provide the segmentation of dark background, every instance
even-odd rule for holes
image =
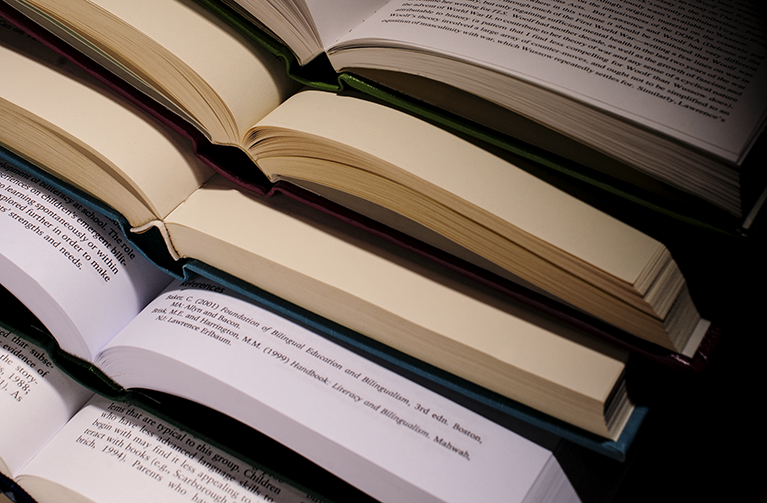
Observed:
[[[723,329],[722,336],[707,370],[693,379],[675,379],[660,372],[639,384],[640,399],[648,402],[650,411],[629,456],[628,467],[613,500],[620,503],[656,501],[739,502],[767,502],[767,423],[764,418],[767,399],[767,329],[763,320],[767,309],[767,219],[763,211],[746,238],[699,239],[694,234],[678,233],[664,238],[685,273],[698,309]]]

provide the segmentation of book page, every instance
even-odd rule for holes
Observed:
[[[56,337],[62,349],[84,359],[88,360],[162,289],[170,282],[170,277],[156,268],[128,243],[117,223],[83,205],[44,181],[15,167],[4,161],[0,161],[0,253],[0,282],[30,309]]]
[[[43,349],[0,327],[0,422],[2,429],[0,436],[0,472],[13,479],[29,461],[80,408],[94,393],[77,384],[52,364]]]
[[[336,0],[331,4],[325,0],[303,0],[311,15],[311,19],[318,33],[324,50],[330,47],[344,35],[385,5],[388,0]]]
[[[248,40],[213,14],[194,2],[186,0],[139,0],[128,2],[117,0],[91,0],[95,4],[120,19],[177,57],[201,78],[214,92],[232,116],[239,136],[227,138],[213,136],[212,141],[237,145],[247,129],[276,107],[299,86],[287,77],[283,62]],[[168,63],[163,60],[139,59],[145,54],[137,53],[135,64],[155,77],[162,79],[162,67]],[[163,85],[169,90],[178,92],[169,78]],[[155,50],[144,46],[146,53],[151,54]],[[200,92],[202,99],[214,100]],[[182,101],[186,98],[179,93],[176,98]],[[210,121],[201,121],[208,127]]]
[[[477,82],[471,90],[459,84],[470,82],[472,71],[451,69],[449,60],[460,60],[541,86],[686,141],[734,162],[743,155],[765,118],[767,77],[764,20],[758,9],[743,1],[725,4],[656,0],[625,4],[605,0],[565,2],[554,0],[519,2],[511,0],[446,0],[438,2],[399,1],[391,2],[341,40],[331,52],[331,62],[342,48],[393,46],[442,55],[446,61],[440,74],[424,74],[431,63],[423,63],[423,70],[407,70],[466,89],[498,103],[503,90]],[[362,61],[357,65],[346,60],[346,66],[371,66]],[[396,57],[390,69],[397,71]]]
[[[264,170],[276,179],[283,175],[301,179],[300,174],[291,173],[304,157],[337,162],[331,173],[309,179],[372,201],[426,225],[446,227],[449,210],[460,213],[469,224],[448,224],[447,229],[435,229],[445,235],[450,235],[450,225],[466,225],[470,230],[451,233],[465,247],[477,247],[479,242],[470,231],[473,223],[485,227],[576,274],[579,270],[568,260],[581,261],[632,286],[663,245],[648,236],[522,170],[511,163],[424,121],[382,105],[346,96],[309,90],[294,95],[258,125],[256,138],[263,134],[263,147],[258,140],[253,147]],[[415,206],[419,200],[435,200],[448,209],[443,214],[425,223],[425,211]],[[384,188],[373,185],[378,176],[396,183]],[[271,169],[271,157],[284,156],[283,164]],[[396,185],[416,192],[397,197]]]
[[[0,82],[0,108],[3,112],[0,122],[0,143],[72,184],[106,202],[126,216],[134,227],[166,215],[209,177],[212,171],[195,157],[187,140],[155,120],[61,56],[0,20],[0,56],[7,70]]]
[[[259,0],[225,0],[225,3],[243,14],[259,27],[264,27],[265,31],[273,33],[276,38],[285,44],[296,57],[301,65],[307,64],[341,36],[360,23],[382,5],[386,3],[386,0],[336,0],[332,2],[312,0],[273,0],[269,1]]]
[[[54,501],[59,499],[44,499],[71,493],[79,494],[96,503],[129,503],[143,501],[178,503],[250,502],[306,503],[313,501],[311,497],[284,482],[149,414],[127,402],[112,402],[97,395],[61,431],[22,472],[18,479],[19,484],[39,501]]]
[[[430,261],[405,252],[401,248],[281,195],[260,199],[217,177],[170,215],[167,225],[174,245],[181,255],[193,257],[317,314],[435,366],[538,409],[596,431],[604,429],[603,401],[614,387],[623,370],[625,354],[566,325],[539,314],[495,292],[438,268]],[[552,392],[573,396],[564,409],[558,400],[552,400]]]
[[[521,501],[550,456],[551,452],[502,427],[314,333],[257,306],[217,284],[199,278],[187,283],[172,285],[105,348],[97,363],[124,386],[155,388],[191,399],[223,412],[268,435],[373,496],[388,501]],[[466,480],[484,481],[480,484],[466,484]]]

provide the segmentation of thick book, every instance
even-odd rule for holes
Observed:
[[[244,264],[239,282],[258,271],[260,276],[250,284],[268,283],[276,292],[300,292],[315,309],[303,311],[322,316],[328,305],[341,305],[348,313],[349,328],[360,327],[376,341],[461,378],[603,438],[621,440],[628,423],[629,437],[636,431],[630,420],[634,407],[626,393],[624,382],[626,353],[571,327],[507,302],[490,292],[440,273],[429,264],[362,234],[350,234],[333,219],[321,220],[287,198],[256,199],[220,179],[205,186],[214,194],[228,194],[239,203],[256,204],[248,210],[259,222],[252,230],[239,228],[241,236],[247,240],[288,244],[282,257],[299,261],[303,268],[320,267],[334,273],[341,288],[333,288],[300,274],[285,274],[283,264],[255,259],[239,246],[222,245],[204,236],[200,259]],[[70,281],[59,282],[49,288],[29,276],[42,268],[49,276],[85,271],[98,277],[104,288],[117,288],[120,282],[126,282],[131,295],[112,303],[106,295],[97,296],[102,310],[127,309],[131,303],[142,308],[156,291],[151,283],[168,281],[146,264],[132,242],[119,236],[118,226],[42,178],[2,163],[3,188],[13,195],[4,196],[3,213],[8,241],[3,242],[3,283],[49,326],[55,324],[57,337],[67,353],[92,361],[103,344],[104,328],[83,332],[73,320],[82,315],[88,328],[96,321],[91,315],[94,299],[85,304],[80,296],[72,295]],[[122,267],[134,261],[142,265],[140,284],[120,273]],[[33,254],[25,253],[18,244],[24,239],[39,239],[48,244]],[[227,279],[227,275],[193,261],[183,268]],[[36,260],[39,253],[50,253],[65,269],[50,268],[50,260]],[[43,308],[58,294],[63,307]],[[108,318],[118,327],[128,320],[115,315]],[[217,206],[202,198],[207,214]],[[321,251],[326,256],[305,254],[304,248]],[[280,224],[276,231],[267,229],[275,220]],[[297,242],[295,234],[306,234]]]
[[[740,40],[742,53],[737,64],[731,57],[707,76],[685,73],[686,53],[699,48],[679,30],[674,36],[656,26],[631,23],[636,32],[646,31],[640,39],[635,32],[622,31],[618,37],[612,24],[633,9],[595,2],[574,11],[541,8],[550,24],[536,28],[552,35],[529,32],[514,45],[503,38],[519,36],[514,27],[530,26],[532,8],[507,2],[488,4],[442,2],[414,5],[409,2],[343,2],[344,16],[327,18],[328,4],[288,0],[289,9],[272,16],[272,7],[283,2],[254,2],[247,0],[197,0],[222,19],[284,60],[291,76],[298,81],[322,89],[352,89],[464,135],[487,148],[511,152],[535,163],[534,172],[591,201],[612,201],[607,207],[624,214],[640,214],[665,226],[713,230],[746,235],[765,202],[767,178],[760,168],[767,154],[764,136],[764,100],[756,97],[763,114],[753,132],[746,126],[738,133],[748,152],[732,169],[728,162],[694,166],[689,152],[669,166],[637,165],[652,158],[667,156],[673,147],[655,139],[629,153],[647,136],[624,136],[631,127],[636,107],[625,107],[624,102],[605,98],[631,99],[654,89],[656,77],[673,81],[672,87],[660,85],[654,103],[676,122],[686,121],[685,115],[721,110],[720,120],[730,122],[731,104],[719,105],[726,85],[736,104],[743,98],[739,86],[750,85],[764,57],[764,20],[759,9],[745,1],[733,7],[706,6],[697,11],[676,11],[683,17],[719,18],[717,40],[733,40],[732,15],[750,26],[749,35]],[[295,60],[295,39],[286,45],[269,27],[276,26],[279,33],[315,31],[313,15],[317,17],[323,42],[315,46],[313,60]],[[577,55],[561,48],[584,44],[600,31],[612,44]],[[707,38],[707,53],[695,61],[699,72],[711,61],[724,57]],[[680,45],[675,65],[666,64],[663,44],[653,43],[661,37],[669,45]],[[626,37],[622,42],[634,44],[636,58],[629,65],[615,40]],[[446,28],[465,15],[479,16],[467,31]],[[718,82],[703,90],[716,96],[684,92],[717,74]],[[556,73],[567,65],[565,53],[585,64]],[[662,3],[646,6],[651,11],[675,8]],[[577,40],[565,25],[581,27]],[[486,28],[499,22],[511,33]],[[615,76],[637,71],[618,85]],[[639,128],[648,108],[640,104]],[[622,118],[610,117],[616,102]],[[369,39],[370,21],[380,24]],[[609,120],[629,122],[615,129]],[[517,68],[519,52],[523,53],[522,68]],[[435,27],[450,32],[434,36]],[[744,111],[755,102],[735,106]],[[603,25],[606,8],[612,18]],[[666,76],[654,75],[661,65]],[[737,193],[728,193],[734,179]],[[729,208],[720,200],[732,197]],[[533,49],[549,45],[551,52]],[[563,41],[559,28],[569,32]],[[557,56],[557,65],[545,60]],[[378,13],[376,3],[389,15]],[[477,29],[485,33],[479,42]],[[710,102],[696,108],[708,96]],[[733,137],[731,128],[721,130]],[[740,126],[750,118],[740,117]],[[676,18],[668,25],[678,27]],[[573,79],[573,73],[587,79]],[[752,86],[758,95],[759,83]],[[562,108],[572,113],[562,116]]]
[[[206,12],[189,4],[168,1],[161,3],[182,22],[177,30],[163,29],[163,34],[199,34],[204,26],[235,45],[244,60],[249,53],[265,84],[260,89],[270,103],[245,115],[251,118],[275,108],[253,129],[240,130],[237,137],[254,145],[245,149],[274,180],[286,180],[381,220],[501,275],[531,286],[632,335],[689,357],[695,354],[705,327],[691,300],[679,268],[664,245],[525,173],[513,164],[411,116],[368,101],[316,91],[301,91],[280,104],[280,96],[289,93],[278,84],[283,79],[269,68],[269,58],[255,48],[245,52],[236,33],[229,33]],[[131,119],[105,118],[108,113],[120,114],[129,106],[118,99],[118,107],[106,104],[107,90],[83,84],[86,76],[80,75],[76,83],[62,72],[33,60],[41,51],[27,47],[35,57],[8,56],[15,64],[37,66],[39,74],[17,73],[15,84],[9,80],[6,90],[8,126],[1,143],[117,209],[137,230],[155,224],[205,180],[205,170],[183,168],[178,155],[178,171],[171,175],[170,161],[163,163],[168,171],[160,176],[146,161],[139,161],[138,174],[126,166],[114,167],[120,157],[136,152],[116,137],[105,139],[98,121],[134,120],[133,136],[138,139],[136,116],[131,110]],[[38,89],[24,84],[26,78],[48,83],[55,77],[63,80],[54,86],[59,93],[71,93],[51,106],[34,96]],[[79,147],[36,148],[35,142],[74,141]],[[148,140],[141,140],[143,158],[158,156]],[[242,179],[247,169],[228,171],[229,178]],[[81,105],[93,99],[112,111]],[[240,88],[231,77],[226,87],[231,93]],[[48,133],[32,123],[40,121],[52,126]],[[161,46],[155,46],[166,58],[173,54]],[[59,103],[71,103],[74,108],[66,113]],[[187,22],[195,22],[196,30],[183,30]],[[222,143],[238,142],[237,138],[217,138]],[[82,152],[83,143],[100,154]],[[82,116],[83,108],[93,111],[86,121]],[[222,69],[246,66],[227,62]],[[107,159],[107,149],[113,149],[113,158]],[[136,37],[147,42],[148,36],[141,34]],[[253,98],[233,101],[260,102]],[[201,57],[209,62],[222,58]],[[103,140],[112,145],[95,146]],[[305,194],[299,188],[290,193]]]
[[[31,497],[38,503],[65,501],[88,501],[94,503],[121,501],[171,502],[212,501],[281,501],[290,502],[375,501],[371,497],[341,482],[330,473],[313,465],[286,448],[225,416],[193,403],[155,393],[151,395],[132,394],[139,403],[100,396],[78,383],[52,363],[50,357],[42,348],[10,331],[0,328],[0,380],[0,411],[5,433],[0,440],[0,474],[8,479],[0,481],[0,494],[7,491],[19,503]],[[290,475],[302,477],[309,472],[313,490],[295,483]],[[184,424],[203,425],[205,433],[197,434]],[[271,466],[287,467],[289,474],[275,473]],[[159,414],[152,413],[139,404],[148,401]],[[172,419],[165,416],[172,406]],[[232,453],[232,442],[239,447]]]
[[[180,429],[163,421],[128,402],[114,402],[99,396],[94,396],[76,411],[58,411],[55,403],[37,401],[32,408],[25,404],[10,408],[13,403],[7,400],[0,401],[0,413],[17,436],[33,443],[6,445],[5,438],[0,441],[0,457],[9,456],[13,462],[20,451],[32,457],[18,470],[0,470],[37,503],[54,503],[62,501],[96,503],[144,501],[150,503],[181,502],[245,501],[328,502],[332,500],[299,489],[268,473],[253,467]],[[29,425],[30,419],[42,414],[47,416],[49,425]],[[41,439],[48,441],[37,451],[32,448]],[[55,395],[55,387],[48,392],[63,402],[69,397]],[[14,501],[22,502],[17,489]],[[365,494],[359,493],[360,500],[365,501]],[[36,383],[38,388],[46,387],[44,383]]]
[[[739,217],[750,210],[755,201],[742,202],[741,191],[751,180],[740,172],[745,158],[766,123],[767,101],[761,89],[766,85],[764,11],[753,1],[689,8],[685,2],[649,1],[639,6],[603,1],[564,6],[552,1],[529,5],[504,0],[492,2],[415,2],[402,0],[337,1],[332,5],[308,0],[224,0],[275,34],[306,64],[320,56],[327,57],[335,72],[359,75],[504,132],[637,183],[643,183],[641,173],[688,192]],[[569,139],[589,147],[606,158],[582,150]]]
[[[66,357],[48,331],[27,308],[0,286],[0,299],[7,308],[0,319],[0,337],[4,342],[0,354],[7,349],[9,354],[0,365],[22,365],[35,377],[28,388],[22,380],[16,388],[26,387],[25,391],[10,389],[11,399],[0,403],[0,416],[9,431],[13,431],[22,442],[0,441],[0,461],[5,455],[12,466],[0,468],[0,496],[5,495],[14,503],[35,503],[11,477],[21,471],[20,466],[49,439],[51,432],[56,431],[76,411],[71,402],[83,403],[95,393],[126,409],[132,408],[145,415],[153,416],[155,427],[171,433],[174,427],[204,446],[193,449],[192,462],[198,457],[209,463],[213,448],[222,453],[216,460],[229,467],[232,460],[245,474],[247,480],[238,482],[243,493],[263,494],[261,490],[266,488],[275,501],[282,501],[266,483],[278,482],[277,488],[288,486],[289,501],[299,493],[307,494],[306,501],[329,503],[353,501],[363,503],[378,501],[279,443],[246,425],[200,404],[174,396],[145,389],[137,390],[114,389],[113,383],[95,379],[93,368],[73,366],[77,361]],[[619,462],[522,422],[507,420],[498,423],[552,452],[582,503],[607,503],[613,500],[632,461]],[[42,401],[48,414],[56,407],[50,429],[41,433],[39,415]],[[98,467],[102,478],[121,477],[119,463]],[[61,417],[60,408],[53,404],[70,404],[70,410]],[[166,502],[164,490],[155,486],[154,495]],[[198,480],[191,478],[185,481],[199,490]],[[559,498],[570,498],[571,492],[559,490]],[[215,466],[206,463],[206,470],[221,473]],[[86,383],[87,391],[72,383],[72,379],[78,383]],[[50,397],[51,387],[57,397]],[[19,395],[25,403],[20,405]]]
[[[0,220],[4,235],[11,239],[0,244],[0,282],[35,314],[56,338],[61,350],[54,355],[75,365],[74,358],[123,389],[149,389],[189,399],[223,413],[271,437],[373,497],[383,501],[457,502],[462,501],[545,501],[551,497],[577,502],[577,495],[549,450],[303,327],[257,305],[220,284],[198,277],[183,282],[173,279],[128,249],[115,226],[105,217],[66,201],[40,184],[19,177],[30,185],[15,184],[54,225],[28,226],[18,218],[21,209],[6,200]],[[145,455],[125,451],[115,443],[109,446],[95,438],[119,422],[117,418],[100,429],[91,416],[64,428],[48,446],[82,444],[81,451],[129,459],[136,476],[158,480],[175,472],[164,457],[173,450],[143,451],[134,432],[133,447]],[[29,475],[46,487],[49,476],[41,466],[78,472],[82,484],[93,478],[80,470],[86,461],[62,464],[57,458],[46,463],[38,455],[14,478],[34,496],[36,489]],[[236,468],[213,455],[210,461],[236,472]],[[20,355],[27,346],[19,337],[14,339]],[[129,405],[117,405],[111,408],[128,415]],[[156,424],[137,422],[139,427],[159,429]],[[49,360],[38,352],[33,364]],[[98,457],[87,462],[88,466],[104,463]],[[80,431],[90,423],[91,434]],[[482,484],[466,484],[467,477]]]
[[[679,188],[739,218],[756,206],[759,192],[742,197],[756,179],[764,190],[764,179],[754,168],[743,172],[744,158],[763,129],[767,102],[760,91],[765,80],[764,17],[755,2],[742,1],[730,6],[707,6],[690,9],[680,2],[651,2],[638,8],[599,1],[574,7],[545,2],[537,8],[506,1],[417,3],[401,0],[338,1],[332,5],[310,1],[262,2],[231,0],[224,2],[245,14],[288,46],[307,67],[321,55],[349,86],[364,87],[353,80],[358,76],[393,89],[525,141],[653,191],[663,192],[665,186]],[[123,30],[99,8],[119,17],[132,17],[128,11],[115,11],[108,2],[56,2],[49,0],[14,0],[14,4],[49,18],[62,31],[73,31],[76,37],[105,49],[105,56],[131,69],[136,59],[104,45],[94,27],[99,24],[107,30]],[[214,1],[202,2],[231,22],[232,17]]]
[[[493,293],[462,288],[454,278],[434,274],[433,267],[390,248],[386,257],[377,257],[378,291],[384,290],[381,277],[390,277],[396,283],[405,278],[418,289],[410,294],[407,288],[396,290],[393,296],[403,296],[420,311],[437,320],[457,321],[460,328],[468,322],[478,329],[477,335],[505,350],[501,355],[494,346],[490,348],[491,360],[479,353],[489,368],[485,368],[464,357],[477,351],[464,349],[446,362],[440,361],[446,349],[438,346],[424,361],[353,331],[197,260],[185,261],[181,270],[176,262],[166,261],[160,265],[183,281],[201,273],[275,312],[405,375],[476,410],[499,422],[520,420],[617,459],[624,459],[648,409],[636,406],[617,440],[605,439],[606,415],[614,420],[630,412],[619,407],[605,408],[606,402],[632,407],[626,400],[623,369],[626,355],[589,337],[568,324],[564,325],[519,305],[507,304],[503,311],[493,312],[502,304],[484,305]],[[43,171],[34,168],[20,159],[7,157],[16,163],[2,162],[3,185],[18,193],[2,205],[7,208],[24,200],[19,189],[35,183],[35,190],[52,192],[50,204],[41,203],[35,221],[10,211],[38,235],[53,224],[51,218],[39,215],[68,204],[76,207],[71,213],[86,229],[93,224],[78,213],[90,218],[101,210],[130,229],[123,217],[101,203],[69,189]],[[51,248],[78,270],[92,268],[108,286],[114,280],[112,267],[120,267],[128,258],[139,259],[143,248],[151,255],[155,251],[139,238],[146,236],[129,233],[110,253],[80,255],[77,246],[49,237]],[[560,391],[582,405],[579,412],[585,412],[603,434],[594,434],[565,420],[574,410],[559,407],[556,396]],[[24,287],[36,286],[18,266],[2,269]],[[67,351],[89,358],[92,353],[80,336],[75,336],[77,348],[68,346]],[[31,307],[50,295],[41,291],[25,300]],[[462,366],[453,373],[445,370],[456,357]],[[367,248],[351,257],[352,261],[367,260]],[[65,298],[78,309],[82,304],[66,293]],[[46,310],[49,316],[63,316],[61,309]],[[404,343],[418,349],[414,342],[430,342],[404,339]],[[516,400],[512,400],[497,389],[507,389]],[[603,381],[604,388],[600,391],[589,387]],[[94,228],[97,243],[105,233]],[[354,271],[355,275],[369,275],[366,268]],[[386,251],[387,245],[372,243],[379,251]],[[99,226],[111,226],[106,219],[98,218]],[[424,285],[436,280],[421,298]],[[396,325],[398,332],[409,327],[401,322]],[[469,377],[476,373],[481,379],[479,384]],[[387,257],[395,261],[380,269]],[[448,349],[461,339],[446,342]],[[64,325],[72,327],[67,317],[62,317]],[[532,402],[521,397],[532,393]],[[489,324],[481,318],[489,312]],[[548,401],[543,414],[539,408]],[[457,335],[447,328],[446,335]],[[340,230],[331,224],[326,229]],[[15,178],[19,183],[7,183]],[[449,305],[457,299],[459,305]],[[11,223],[20,221],[10,217]]]

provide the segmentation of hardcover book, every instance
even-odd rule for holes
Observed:
[[[284,265],[259,261],[248,255],[237,257],[244,248],[225,246],[207,238],[205,246],[219,246],[219,252],[200,250],[202,262],[225,252],[227,262],[243,264],[244,281],[249,270],[262,271],[266,281],[277,290],[305,292],[318,310],[312,312],[322,315],[328,303],[344,306],[353,325],[379,335],[379,342],[529,406],[604,437],[618,439],[633,409],[622,382],[627,354],[565,325],[553,322],[513,304],[501,303],[491,293],[434,272],[427,264],[363,235],[347,235],[332,219],[322,222],[286,198],[270,198],[268,206],[224,183],[209,185],[212,194],[228,194],[240,203],[251,204],[259,227],[241,235],[277,236],[291,257],[309,267],[324,267],[344,281],[335,290],[299,274],[286,274]],[[51,197],[48,183],[5,164],[3,168],[3,189],[15,192],[3,203],[7,240],[3,242],[3,283],[54,331],[64,352],[94,362],[110,333],[116,333],[168,283],[168,276],[151,266],[130,243],[119,237],[119,227],[55,189]],[[81,270],[95,276],[93,285],[80,285],[83,290],[97,296],[83,303],[84,295],[72,295],[73,282],[56,280],[60,274],[78,274]],[[20,247],[21,239],[40,239],[50,246],[36,246],[34,255]],[[304,245],[322,252],[325,258],[294,253]],[[96,326],[97,320],[90,313],[103,311],[112,327]],[[140,270],[132,276],[120,270],[135,261]],[[333,264],[358,264],[365,267],[333,269]],[[280,225],[276,235],[269,230],[270,219]],[[52,258],[61,262],[61,268],[50,268]],[[296,233],[307,233],[304,239],[292,242]],[[562,398],[573,404],[572,408],[561,407]],[[100,285],[106,291],[96,295],[93,289]],[[55,279],[51,285],[44,281],[48,275]],[[105,238],[114,233],[115,241]],[[112,299],[105,292],[114,290]]]
[[[285,44],[307,69],[328,60],[333,69],[324,85],[349,85],[385,97],[389,88],[415,98],[408,106],[418,110],[420,101],[434,106],[438,116],[441,109],[575,161],[673,200],[676,188],[742,219],[759,207],[758,198],[764,188],[764,178],[743,162],[764,126],[766,101],[760,90],[764,84],[764,16],[753,2],[743,1],[727,6],[688,7],[682,2],[650,2],[638,8],[603,2],[564,5],[545,1],[536,8],[507,1],[416,3],[400,0],[339,1],[332,3],[298,0],[262,2],[230,0],[226,3]],[[115,2],[12,0],[14,4],[47,21],[59,34],[97,46],[102,56],[155,87],[156,73],[131,49],[99,35],[118,31],[136,41],[112,16],[139,27],[135,15]],[[200,1],[224,20],[249,32],[245,24],[216,1]],[[234,54],[220,48],[215,50],[230,57]],[[200,51],[192,43],[187,51]],[[202,126],[215,137],[208,124]],[[161,41],[164,34],[152,34]]]
[[[678,267],[664,245],[525,173],[507,161],[410,116],[371,102],[317,91],[302,91],[279,105],[280,79],[268,71],[260,77],[272,88],[269,108],[275,107],[250,134],[254,143],[252,154],[273,179],[287,180],[363,211],[456,253],[571,305],[630,334],[689,357],[694,355],[705,327],[693,304]],[[8,62],[20,67],[5,87],[3,145],[116,208],[138,232],[156,224],[165,229],[165,216],[209,177],[211,173],[170,144],[179,139],[141,140],[143,148],[134,168],[122,163],[136,151],[97,124],[131,121],[131,138],[138,138],[145,116],[118,98],[110,105],[111,94],[81,74],[73,79],[27,42],[26,55],[7,49]],[[169,0],[168,8],[181,9],[175,18],[191,17],[202,26],[219,27],[199,11]],[[63,94],[51,101],[39,99],[37,86],[28,86],[30,78]],[[172,254],[192,256],[178,242],[168,245]],[[255,61],[262,72],[268,59],[262,53]],[[149,157],[166,169],[162,174],[150,167]],[[155,152],[151,144],[167,149],[165,153]],[[83,117],[83,108],[92,111],[90,118]],[[229,178],[239,178],[242,172],[228,173]],[[71,144],[47,148],[52,142]]]
[[[335,72],[358,74],[419,99],[569,157],[636,183],[644,183],[641,173],[688,192],[739,217],[751,210],[754,201],[741,201],[743,161],[765,125],[767,102],[761,89],[765,86],[765,16],[755,2],[743,1],[722,5],[689,5],[682,1],[649,1],[637,6],[604,1],[563,4],[545,1],[527,5],[505,0],[489,2],[415,2],[400,0],[337,1],[332,5],[311,0],[224,0],[281,39],[305,66],[319,56],[327,57]],[[585,144],[603,157],[582,148]]]
[[[31,494],[37,503],[68,501],[110,502],[116,501],[179,502],[204,501],[261,501],[310,502],[352,501],[374,502],[372,498],[348,485],[284,447],[216,412],[182,400],[157,394],[126,393],[118,400],[109,400],[80,385],[51,362],[51,358],[42,348],[0,327],[0,380],[0,411],[5,433],[0,440],[0,494],[10,491],[11,501],[28,502]],[[287,468],[290,473],[312,483],[314,489],[306,489],[284,474],[276,473],[271,467]],[[125,400],[126,395],[161,411],[159,416],[132,402]],[[187,425],[205,425],[203,434],[192,433]],[[221,428],[226,428],[230,434],[220,435]],[[232,444],[239,446],[232,455]],[[172,409],[172,418],[166,415]]]
[[[54,335],[63,352],[55,355],[83,368],[94,367],[121,389],[149,389],[196,401],[259,430],[374,497],[384,501],[468,501],[478,497],[484,501],[537,501],[563,490],[567,501],[577,499],[552,452],[294,323],[264,309],[219,284],[197,277],[183,283],[170,277],[133,252],[109,219],[71,202],[32,179],[12,178],[7,170],[3,177],[4,188],[13,187],[17,194],[3,201],[0,222],[8,239],[0,244],[0,282],[31,309]],[[106,409],[73,421],[45,449],[81,443],[83,453],[129,457],[130,453],[113,443],[114,452],[96,434],[81,431]],[[102,463],[99,457],[64,465],[56,458],[46,463],[36,456],[15,478],[22,487],[45,494],[48,478],[66,486],[64,475],[51,475],[48,470],[79,471],[74,467]],[[621,387],[621,362],[610,369],[612,357],[606,355],[599,371],[608,381],[616,421],[625,422],[633,409]],[[176,467],[153,455],[160,463],[146,464],[132,456],[131,462],[137,471],[157,481]],[[594,371],[577,354],[572,363],[593,376],[581,384],[597,392]],[[81,475],[73,491],[104,491],[87,485],[88,475]],[[23,200],[46,218],[32,217],[17,204]],[[17,337],[13,345],[19,355],[28,347]],[[127,414],[130,405],[112,405],[113,410]],[[482,485],[464,484],[465,477],[483,481]]]

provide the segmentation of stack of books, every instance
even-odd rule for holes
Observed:
[[[733,6],[747,33],[741,34],[722,16],[657,1],[641,9],[609,3],[543,8],[509,2],[338,2],[330,15],[309,2],[10,0],[1,3],[0,56],[6,74],[0,83],[0,283],[53,334],[35,353],[110,399],[94,407],[133,410],[135,388],[191,399],[268,435],[359,490],[381,501],[534,501],[542,497],[578,499],[549,442],[532,442],[526,427],[623,461],[647,411],[626,390],[630,356],[689,375],[704,371],[721,331],[700,314],[681,269],[665,244],[625,222],[660,221],[664,227],[743,238],[764,200],[765,175],[758,168],[767,104],[763,89],[764,36],[757,11]],[[46,483],[20,468],[6,473],[43,502]],[[73,479],[68,489],[98,502],[97,490]],[[6,323],[19,347],[36,331]],[[140,462],[143,475],[164,475]],[[82,452],[97,441],[82,437]]]

